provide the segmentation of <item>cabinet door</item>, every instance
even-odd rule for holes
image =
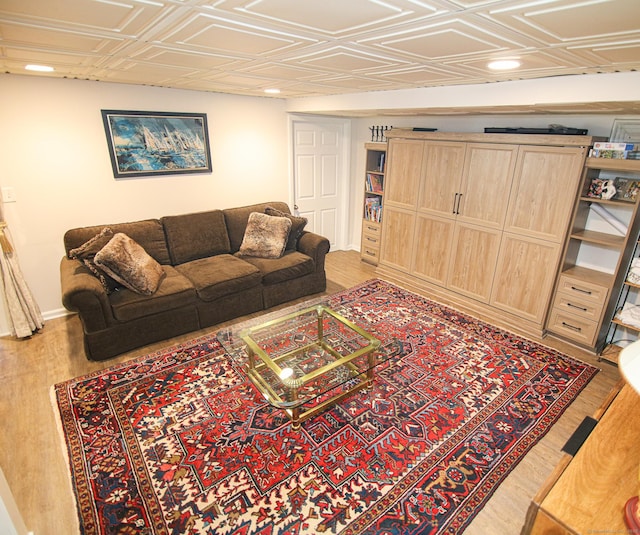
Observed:
[[[451,218],[455,218],[455,210],[457,202],[457,195],[460,191],[466,148],[466,143],[446,142],[424,142],[424,166],[417,209],[422,212]]]
[[[415,210],[423,166],[424,143],[419,140],[393,139],[389,141],[387,155],[388,161],[385,179],[385,203],[392,206]]]
[[[549,304],[560,254],[560,245],[551,242],[504,232],[501,248],[495,276],[495,280],[492,293],[491,304],[496,307],[540,324],[544,321]]]
[[[418,213],[416,220],[416,230],[413,247],[412,273],[418,277],[439,285],[445,286],[447,279],[448,269],[455,222],[451,219],[427,215]]]
[[[497,258],[500,246],[502,232],[498,230],[457,222],[455,228],[447,285],[451,289],[480,301],[488,303],[490,298]]]
[[[380,263],[406,272],[410,272],[411,266],[415,219],[415,212],[399,209],[391,206],[387,203],[384,210],[383,230],[381,244]]]
[[[577,147],[520,146],[506,222],[504,230],[561,243],[564,239],[576,196],[586,148]]]
[[[518,151],[518,145],[506,145],[469,143],[464,164],[464,175],[458,211],[458,220],[470,223],[478,223],[486,227],[502,229],[504,225]]]

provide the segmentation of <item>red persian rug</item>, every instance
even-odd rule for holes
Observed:
[[[283,535],[324,533],[343,534],[413,534],[458,533],[466,527],[507,474],[549,428],[598,370],[553,350],[494,327],[385,282],[374,280],[323,299],[335,310],[376,335],[393,355],[377,370],[374,388],[354,394],[336,407],[304,422],[300,431],[295,433],[283,412],[268,405],[246,377],[240,352],[227,353],[214,334],[96,373],[54,385],[55,400],[66,444],[82,534],[166,534]]]

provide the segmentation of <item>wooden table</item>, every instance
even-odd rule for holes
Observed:
[[[632,388],[621,381],[614,389],[594,418],[600,421],[574,457],[566,454],[536,496],[530,506],[522,534],[545,535],[612,533],[627,534],[623,510],[627,500],[638,493],[640,486],[638,475],[640,467],[640,397]]]

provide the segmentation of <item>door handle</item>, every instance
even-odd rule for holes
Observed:
[[[457,193],[455,193],[453,207],[452,213],[455,214],[456,214],[456,206],[458,199],[459,194]]]
[[[455,208],[454,213],[457,215],[459,215],[460,211],[459,213],[460,204],[463,194],[461,193],[457,193],[456,196],[457,200],[457,204]]]

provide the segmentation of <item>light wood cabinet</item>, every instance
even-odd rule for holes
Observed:
[[[496,275],[491,298],[491,305],[541,325],[545,319],[552,290],[561,250],[560,244],[516,234],[504,232],[500,254],[496,268]]]
[[[578,181],[583,168],[587,147],[558,147],[522,146],[519,150],[516,173],[511,194],[505,230],[516,233],[560,243],[564,241],[576,196]]]
[[[414,230],[416,218],[415,212],[397,208],[389,203],[386,204],[384,214],[384,230],[381,248],[381,258],[387,266],[405,272],[410,272],[412,265],[412,253]]]
[[[456,207],[461,189],[466,149],[466,144],[457,142],[432,142],[412,141],[418,153],[417,146],[422,147],[422,158],[420,167],[414,166],[415,172],[407,185],[407,189],[416,188],[406,196],[415,198],[415,192],[418,192],[417,201],[417,208],[421,213],[454,219],[456,215]],[[402,145],[407,141],[398,139],[393,141],[393,145]]]
[[[500,230],[503,228],[510,195],[512,181],[518,149],[517,145],[502,145],[481,143],[467,144],[466,156],[464,163],[463,182],[457,209],[457,219],[466,223],[477,224]]]
[[[457,223],[455,229],[447,282],[447,287],[461,294],[485,303],[489,301],[501,239],[501,231],[467,223]]]
[[[389,131],[387,181],[379,271],[381,275],[433,291],[434,295],[495,316],[501,321],[522,331],[541,336],[551,300],[555,279],[587,149],[591,142],[589,136],[549,136],[439,133],[415,132],[397,129]]]
[[[422,175],[422,166],[424,159],[424,145],[419,141],[402,139],[388,144],[386,202],[391,206],[415,210],[418,197],[417,195]]]
[[[449,218],[426,215],[419,213],[416,218],[415,229],[415,240],[411,248],[413,253],[412,272],[420,278],[438,285],[445,286],[447,282],[455,222]]]

